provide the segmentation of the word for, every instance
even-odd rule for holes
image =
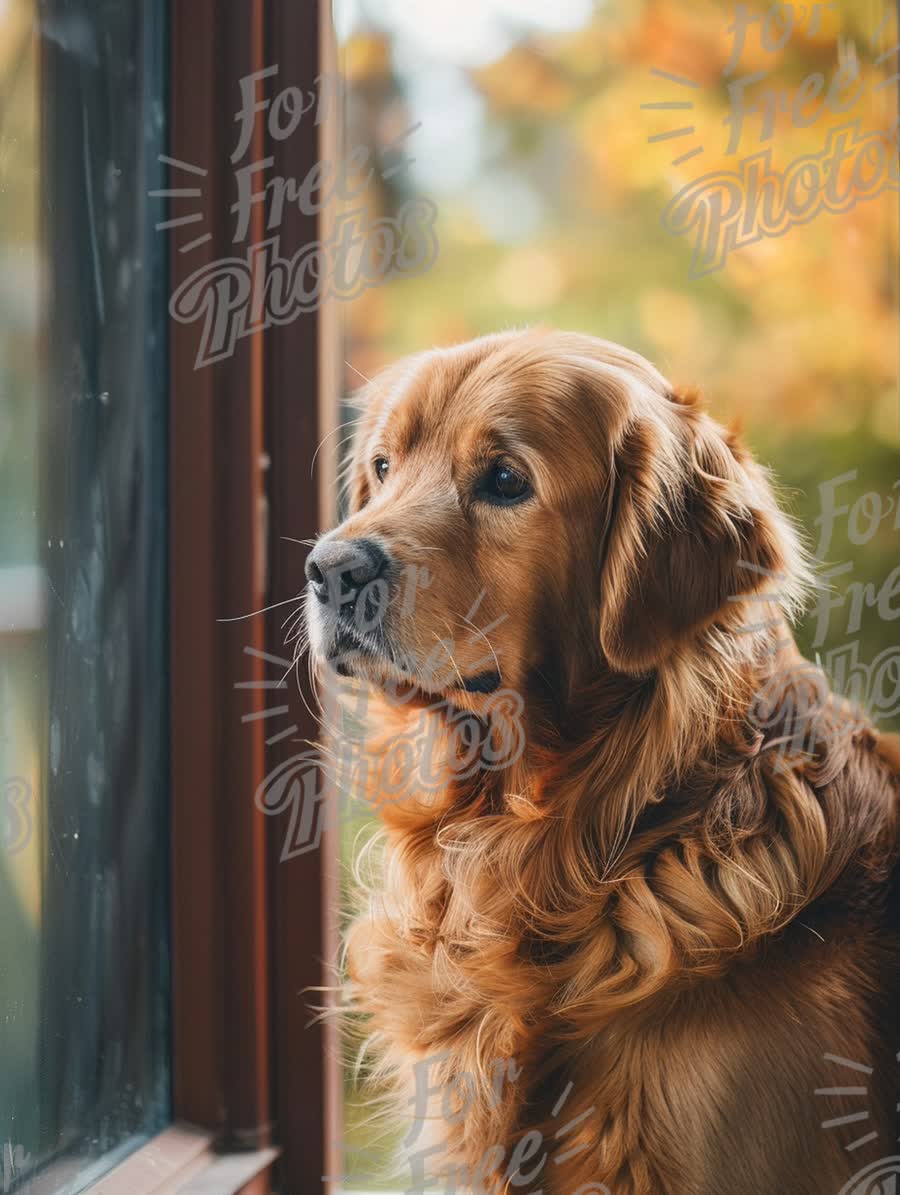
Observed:
[[[408,1102],[414,1107],[413,1123],[403,1142],[404,1147],[410,1147],[420,1134],[427,1120],[435,1096],[440,1096],[442,1120],[450,1124],[462,1123],[467,1112],[478,1097],[479,1085],[474,1075],[464,1071],[456,1072],[449,1081],[445,1079],[435,1085],[432,1081],[432,1072],[439,1069],[450,1056],[449,1052],[443,1052],[428,1057],[414,1064],[412,1068],[415,1082],[415,1092]],[[493,1061],[487,1068],[490,1078],[487,1096],[488,1104],[492,1109],[500,1106],[507,1083],[515,1083],[522,1071],[514,1058],[501,1058]]]
[[[821,512],[813,524],[820,530],[814,556],[823,561],[831,548],[839,519],[846,517],[846,535],[850,542],[857,546],[863,546],[871,541],[878,530],[893,513],[892,531],[900,531],[900,505],[895,497],[884,498],[876,492],[868,492],[857,498],[852,504],[846,503],[838,505],[836,491],[840,487],[856,481],[858,477],[858,470],[852,470],[821,483],[819,489]],[[892,491],[900,489],[900,480],[893,482]]]
[[[283,89],[271,100],[267,98],[257,99],[257,83],[277,76],[280,67],[276,64],[242,77],[240,81],[241,107],[234,120],[240,124],[238,142],[231,156],[232,163],[239,161],[248,151],[256,126],[258,113],[268,112],[266,125],[269,136],[276,141],[286,140],[296,131],[304,115],[314,107],[316,108],[315,124],[320,125],[328,114],[329,106],[337,103],[343,95],[343,85],[340,76],[321,74],[314,79],[315,89],[306,93],[297,86],[289,86]]]
[[[352,562],[340,569],[327,569],[324,574],[328,608],[338,615],[342,607],[349,605],[353,607],[352,614],[354,629],[361,635],[371,633],[382,625],[391,603],[391,587],[385,579],[380,577],[368,583],[358,592],[342,583],[342,577]],[[398,612],[400,617],[409,617],[414,611],[419,590],[430,587],[432,579],[430,572],[425,566],[405,565],[402,571],[402,582],[398,583],[398,589],[403,590]],[[424,672],[431,682],[431,670],[435,665],[426,662]],[[444,645],[443,651],[449,666],[450,658]]]
[[[756,12],[743,2],[736,5],[734,23],[728,27],[727,33],[733,34],[732,54],[723,72],[726,76],[734,73],[745,49],[748,35],[754,25],[759,25],[759,42],[765,53],[776,54],[783,49],[795,33],[805,28],[806,33],[813,36],[821,32],[823,15],[826,10],[839,11],[836,0],[817,0],[812,4],[795,5],[791,3],[779,3],[772,6],[764,13]]]

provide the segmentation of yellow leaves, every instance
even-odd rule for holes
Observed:
[[[499,60],[472,72],[472,77],[496,113],[500,114],[521,109],[540,114],[561,113],[571,104],[573,96],[571,85],[549,59],[533,48],[518,47]]]
[[[669,357],[676,356],[685,366],[695,355],[703,330],[703,320],[700,308],[688,292],[655,286],[651,286],[639,297],[638,306],[642,329],[647,338]]]
[[[675,380],[701,384],[719,413],[742,411],[751,437],[760,433],[790,436],[795,428],[817,438],[868,427],[892,444],[891,387],[897,376],[896,192],[862,199],[841,216],[826,211],[778,236],[766,235],[727,254],[724,268],[696,281],[689,277],[692,243],[662,228],[664,205],[681,189],[715,171],[738,171],[741,159],[770,147],[775,170],[824,150],[830,131],[857,119],[864,131],[888,128],[897,89],[876,85],[900,67],[900,55],[876,66],[873,60],[898,40],[893,18],[875,47],[871,37],[888,7],[841,0],[841,15],[824,13],[819,31],[799,28],[777,54],[763,48],[757,23],[749,29],[735,75],[722,75],[733,49],[732,0],[605,0],[591,26],[577,33],[526,35],[504,57],[468,75],[484,98],[486,112],[480,130],[483,173],[467,191],[432,195],[440,209],[440,256],[430,275],[389,284],[377,327],[390,346],[388,355],[535,319],[590,330],[630,343],[657,360]],[[515,217],[517,179],[538,197],[534,226],[515,234],[483,219],[480,185],[492,180]],[[728,153],[729,81],[754,70],[768,75],[747,89],[744,134],[736,153]],[[857,61],[863,86],[848,111],[823,104],[837,70]],[[693,134],[652,142],[649,138],[690,125]],[[842,165],[838,190],[851,186],[853,160]],[[693,89],[651,72],[656,68],[698,83]],[[703,153],[673,166],[673,161],[701,145]],[[666,101],[690,104],[690,108],[647,108]],[[766,103],[771,114],[771,138],[764,137]],[[747,1],[758,14],[771,7]]]
[[[873,405],[871,421],[872,430],[879,439],[890,446],[900,449],[900,389],[894,387],[884,392]]]
[[[689,4],[667,0],[652,0],[644,6],[641,19],[631,24],[623,23],[612,34],[612,46],[617,60],[635,68],[642,66],[648,69],[654,67],[689,78],[701,84],[712,84],[718,77],[725,60],[722,56],[722,32],[727,20],[728,8],[711,0],[694,0]]]
[[[349,88],[373,79],[387,78],[390,73],[390,48],[388,38],[384,35],[367,32],[353,34],[341,48],[340,61],[342,74]]]
[[[608,30],[595,25],[575,34],[558,36],[553,39],[553,59],[564,72],[580,81],[590,82],[596,81],[599,72],[603,70],[610,58],[610,42]]]
[[[552,308],[562,295],[565,283],[565,278],[560,258],[552,252],[544,249],[526,247],[510,251],[502,262],[494,278],[494,284],[499,297],[507,306],[524,311],[533,311]]]

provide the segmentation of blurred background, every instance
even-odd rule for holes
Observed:
[[[899,471],[897,185],[837,216],[824,211],[809,223],[732,252],[719,272],[691,279],[692,237],[674,237],[662,224],[663,209],[678,191],[707,173],[736,169],[736,161],[770,146],[775,170],[825,148],[829,130],[856,119],[864,130],[889,130],[896,115],[896,90],[882,84],[898,70],[896,16],[884,2],[774,6],[795,12],[796,30],[777,53],[766,50],[759,23],[749,26],[736,73],[725,77],[735,46],[735,5],[711,0],[558,0],[437,0],[414,14],[402,0],[336,0],[335,16],[347,93],[344,142],[384,151],[406,130],[409,168],[372,193],[371,202],[390,214],[410,193],[428,196],[438,205],[439,260],[426,274],[370,289],[343,310],[347,390],[401,354],[510,327],[546,322],[619,341],[647,355],[677,386],[699,388],[720,421],[738,422],[758,456],[773,468],[790,506],[816,540],[820,482],[855,469],[859,477],[836,490],[842,503],[874,490],[887,507]],[[763,117],[748,114],[737,154],[728,149],[729,80],[756,71],[769,76],[746,93],[758,104],[767,88],[793,97],[808,75],[821,74],[827,89],[840,65],[855,57],[865,86],[848,113],[823,110],[808,128],[796,128],[780,102],[772,141],[763,141]],[[828,562],[854,561],[853,579],[882,583],[898,555],[891,515],[866,546],[852,544],[839,523]],[[860,654],[867,661],[894,642],[892,624],[866,618]],[[851,639],[836,611],[829,648]],[[693,135],[651,143],[650,137],[691,125]],[[686,101],[692,110],[653,110],[645,105]],[[689,90],[653,72],[666,72],[698,84]],[[673,161],[702,145],[704,152],[678,166]],[[758,4],[747,11],[763,18],[772,9]]]

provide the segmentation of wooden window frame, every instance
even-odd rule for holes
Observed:
[[[268,679],[260,652],[282,653],[279,612],[228,622],[304,591],[304,552],[286,540],[313,537],[330,516],[335,471],[326,464],[315,480],[311,468],[314,451],[337,417],[336,318],[328,309],[302,314],[291,324],[239,339],[229,359],[196,369],[197,327],[169,320],[169,502],[173,1124],[92,1186],[89,1195],[213,1195],[317,1192],[339,1164],[341,1081],[336,1028],[312,1021],[310,1005],[320,1003],[327,961],[336,957],[338,902],[338,830],[327,825],[320,849],[279,861],[289,815],[266,817],[255,807],[253,795],[269,770],[298,749],[296,744],[266,744],[264,712],[267,690],[246,687]],[[199,211],[212,240],[184,256],[173,239],[169,253],[169,294],[200,265],[241,251],[231,244],[234,177],[231,162],[240,79],[275,62],[281,86],[310,87],[333,58],[330,4],[295,0],[170,0],[169,157],[205,168]],[[337,138],[335,112],[325,126],[306,119],[287,141],[269,142],[261,119],[246,160],[275,157],[274,173],[301,179]],[[290,252],[320,237],[324,221],[289,207],[281,231]],[[297,738],[315,740],[314,701],[298,668]],[[264,238],[262,207],[255,209],[248,244]]]

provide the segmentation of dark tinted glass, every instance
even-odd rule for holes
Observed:
[[[165,1124],[169,1117],[166,671],[164,242],[152,225],[163,217],[148,194],[162,185],[164,5],[138,0],[0,0],[0,1061],[0,1189],[77,1191]]]

